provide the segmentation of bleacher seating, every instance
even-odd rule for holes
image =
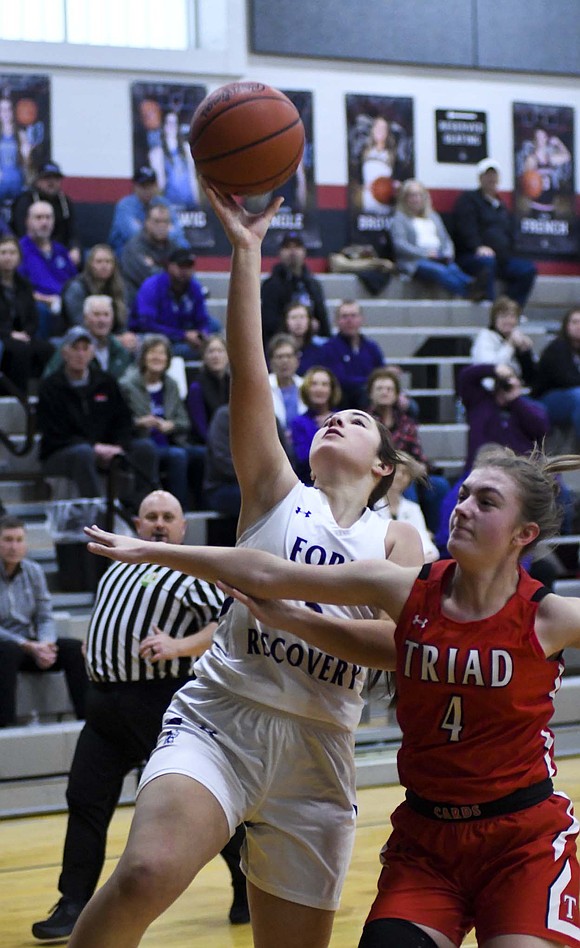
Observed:
[[[455,419],[455,376],[460,367],[469,362],[468,353],[473,335],[488,322],[488,305],[447,299],[443,293],[429,299],[412,299],[413,283],[394,276],[381,296],[371,298],[360,281],[350,274],[325,274],[320,276],[330,308],[342,298],[360,299],[365,313],[365,331],[380,344],[387,358],[403,366],[407,388],[425,410],[419,430],[427,456],[451,478],[458,475],[463,464],[467,426]],[[70,722],[0,731],[0,815],[63,808],[65,779],[80,725]],[[63,634],[84,636],[93,598],[90,592],[67,593],[58,589],[58,572],[53,541],[46,524],[47,484],[41,476],[36,447],[29,455],[14,457],[0,444],[0,495],[8,511],[23,517],[27,522],[31,553],[45,568]],[[526,310],[526,332],[532,335],[538,352],[557,328],[566,310],[580,299],[580,277],[540,277]],[[359,784],[375,782],[386,769],[392,779],[399,732],[395,725],[379,727],[383,748],[380,754],[365,752],[359,767]],[[561,723],[566,740],[559,739],[561,752],[580,752],[580,728],[576,708],[580,678],[570,677],[563,690],[556,721]],[[24,721],[35,711],[43,721],[49,716],[67,715],[57,675],[45,685],[44,705],[38,696],[31,703],[26,697],[26,680],[22,684],[20,710]],[[198,272],[197,276],[209,292],[209,308],[214,315],[224,318],[228,279],[227,273]],[[23,412],[14,399],[0,397],[0,428],[15,438],[23,438]],[[208,527],[220,516],[213,511],[188,513],[186,543],[206,543]],[[558,581],[557,592],[573,595],[580,594],[580,580],[569,578]],[[374,739],[376,728],[367,728],[359,740],[365,744]],[[127,783],[127,800],[134,792],[134,777]],[[577,655],[571,655],[571,669],[580,671]],[[579,537],[566,541],[570,547],[580,543]],[[17,802],[12,789],[19,787]]]

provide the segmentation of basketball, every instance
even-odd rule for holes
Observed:
[[[278,90],[258,82],[244,81],[224,85],[208,95],[199,105],[192,119],[189,140],[192,155],[198,171],[218,190],[226,194],[248,195],[265,194],[286,182],[296,171],[302,156],[304,147],[304,129],[298,110],[288,97]]]
[[[371,193],[374,199],[381,204],[388,205],[393,195],[393,189],[392,178],[385,176],[381,176],[372,181],[370,188]]]
[[[539,197],[543,189],[542,179],[540,173],[535,170],[528,170],[523,173],[521,178],[522,190],[525,196],[531,199]]]
[[[24,126],[30,126],[37,120],[38,114],[38,108],[36,102],[29,98],[23,98],[18,100],[16,104],[15,115],[17,123]]]
[[[161,125],[162,115],[160,105],[155,100],[145,99],[139,103],[139,109],[141,120],[146,130],[151,131],[158,129]]]

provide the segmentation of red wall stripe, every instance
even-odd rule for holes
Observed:
[[[81,203],[114,203],[132,191],[132,183],[130,179],[122,178],[66,177],[64,181],[64,190],[74,200]],[[322,211],[346,211],[348,207],[348,186],[338,185],[318,185],[317,190],[317,198],[318,208]],[[580,262],[570,261],[564,262],[547,260],[537,262],[539,273],[546,275],[580,275]],[[434,189],[430,190],[433,205],[438,212],[447,213],[452,210],[456,199],[461,192],[460,189]],[[224,270],[227,266],[227,258],[203,256],[203,269],[212,270]],[[327,268],[326,257],[311,257],[308,265],[316,272],[325,272]],[[275,261],[266,257],[263,262],[265,271],[269,270]],[[502,198],[510,205],[512,196],[511,192],[502,192]],[[576,210],[580,216],[580,195],[576,195]]]

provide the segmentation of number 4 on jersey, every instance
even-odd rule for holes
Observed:
[[[463,728],[462,719],[462,698],[458,695],[451,697],[442,721],[440,725],[441,729],[449,731],[449,742],[457,742],[460,738],[460,733]]]

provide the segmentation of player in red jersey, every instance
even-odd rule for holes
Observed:
[[[421,570],[373,560],[318,567],[287,562],[258,551],[164,546],[163,552],[139,541],[90,529],[92,551],[131,562],[154,561],[212,580],[219,578],[246,593],[234,593],[263,621],[298,635],[346,660],[397,671],[399,698],[398,715],[404,735],[399,760],[401,782],[407,787],[406,801],[393,813],[393,832],[383,852],[378,894],[365,925],[360,948],[456,948],[473,925],[481,948],[546,948],[560,944],[580,948],[579,877],[575,840],[579,828],[566,795],[553,790],[552,736],[547,726],[562,671],[562,649],[580,646],[580,600],[550,594],[519,567],[520,557],[559,529],[554,472],[580,467],[580,456],[547,459],[538,451],[530,458],[517,457],[505,448],[466,478],[451,518],[449,548],[455,560],[432,564]],[[265,595],[311,601],[373,604],[398,620],[396,631],[374,620],[353,622],[310,613],[293,604],[248,598]]]

